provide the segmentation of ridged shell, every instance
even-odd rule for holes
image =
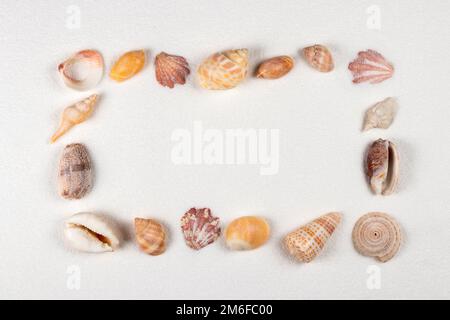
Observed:
[[[308,64],[317,70],[321,72],[331,72],[334,68],[334,64],[331,52],[325,46],[321,45],[313,45],[303,49],[303,54]]]
[[[248,66],[248,49],[239,49],[237,50],[232,50],[216,53],[206,59],[199,67],[197,71],[200,85],[205,89],[220,90],[233,88],[246,78]]]
[[[366,111],[365,116],[363,127],[363,131],[369,130],[373,128],[378,128],[387,129],[392,123],[394,119],[396,112],[398,108],[398,104],[394,98],[389,97],[372,106]]]
[[[379,212],[370,212],[358,219],[353,229],[352,238],[355,248],[361,255],[374,257],[380,261],[385,262],[391,259],[399,250],[402,240],[402,234],[401,229],[397,221],[388,214]]]
[[[67,241],[74,249],[85,252],[99,253],[113,251],[119,246],[119,239],[114,229],[104,217],[93,213],[83,212],[74,215],[65,222],[64,235]]]
[[[327,242],[341,221],[341,213],[333,212],[324,215],[318,218],[290,233],[285,237],[284,242],[285,247],[291,256],[295,257],[297,260],[308,263],[320,254]]]
[[[136,50],[127,52],[120,57],[115,63],[111,69],[109,77],[117,82],[121,82],[129,79],[138,73],[144,68],[146,61],[146,54],[144,50]]]
[[[256,78],[271,79],[277,79],[282,77],[292,70],[294,65],[294,61],[291,57],[287,56],[280,56],[271,58],[262,62],[258,67],[255,74]]]
[[[185,85],[187,76],[190,74],[190,71],[188,63],[184,57],[174,55],[170,55],[164,52],[162,52],[156,56],[155,61],[155,75],[157,80],[161,85],[166,87],[173,88],[175,84]]]
[[[92,186],[92,169],[90,157],[88,152],[84,145],[77,143],[67,145],[63,150],[59,165],[58,184],[59,194],[66,199],[79,199],[85,196],[90,190]]]
[[[76,90],[83,91],[91,89],[97,85],[103,77],[104,67],[103,59],[100,53],[95,50],[84,50],[74,54],[58,66],[58,70],[65,84],[69,87]]]
[[[99,98],[99,94],[93,94],[93,95],[65,108],[61,117],[60,123],[58,128],[51,138],[51,143],[53,143],[57,140],[74,126],[83,122],[90,117],[93,112]]]
[[[257,248],[261,246],[269,239],[270,233],[270,227],[266,220],[262,218],[253,216],[245,216],[234,220],[228,225],[224,233],[227,246],[233,250],[249,250]]]
[[[218,217],[213,216],[210,209],[206,208],[196,209],[198,208],[192,208],[185,213],[181,219],[181,228],[187,245],[193,249],[198,250],[212,243],[220,236],[221,230],[219,225],[220,221]]]
[[[141,250],[149,254],[154,256],[162,254],[166,248],[166,238],[167,238],[165,229],[157,220],[152,219],[135,218],[135,232],[136,240]]]
[[[394,72],[394,68],[392,64],[387,61],[382,55],[374,50],[368,50],[359,52],[357,58],[349,64],[348,68],[351,72],[353,76],[353,83],[369,82],[373,84],[379,83],[392,77]]]
[[[380,195],[388,195],[393,193],[398,183],[399,173],[399,156],[395,145],[388,140],[378,139],[370,146],[367,152],[366,165],[366,174],[368,178],[370,187],[375,194]]]

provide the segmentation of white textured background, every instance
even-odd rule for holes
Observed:
[[[450,298],[450,191],[449,182],[450,136],[449,73],[450,3],[446,1],[194,1],[0,1],[0,298],[267,298],[271,299],[350,298]],[[297,58],[297,67],[286,77],[276,81],[249,79],[236,89],[224,92],[209,92],[198,88],[192,75],[187,85],[170,90],[157,85],[152,64],[130,81],[118,85],[106,77],[94,91],[104,95],[93,117],[51,146],[48,141],[65,106],[88,95],[61,86],[55,70],[58,63],[77,50],[88,48],[100,49],[108,68],[113,60],[129,49],[147,48],[152,56],[161,51],[183,55],[195,66],[213,51],[244,46],[252,50],[252,64],[274,55],[291,54]],[[205,128],[218,129],[249,128],[280,129],[280,167],[278,175],[261,176],[257,166],[175,166],[170,159],[172,132],[178,128],[192,129],[193,120],[201,120]],[[208,206],[226,223],[243,214],[258,214],[269,218],[274,232],[270,242],[259,250],[248,252],[229,252],[221,240],[197,253],[186,247],[179,229],[179,217],[191,206]],[[128,238],[117,252],[99,255],[74,253],[63,244],[61,229],[64,219],[77,212],[90,210],[106,213],[121,223]],[[391,213],[401,224],[405,233],[405,244],[394,259],[384,265],[356,253],[351,242],[351,228],[359,216],[374,209]],[[342,211],[345,219],[322,256],[308,265],[291,262],[279,247],[281,238],[294,228],[330,210]],[[58,157],[65,143],[84,142],[91,152],[96,171],[95,186],[87,198],[73,202],[58,198],[55,180]],[[368,143],[382,136],[398,144],[401,159],[401,184],[397,194],[387,197],[376,197],[368,190],[361,167],[363,152]],[[395,77],[379,85],[352,85],[347,65],[360,49],[376,48],[395,64]],[[171,240],[166,254],[158,257],[147,256],[136,249],[132,236],[132,219],[137,216],[158,218],[169,226]],[[363,113],[368,106],[388,96],[397,96],[401,108],[390,130],[360,133]],[[298,55],[299,48],[319,42],[333,49],[336,71],[325,75],[310,69]],[[381,290],[368,290],[366,268],[374,264],[381,268]],[[366,27],[367,8],[375,4],[381,9],[381,31]],[[74,265],[81,269],[81,288],[77,290],[67,289],[67,267]],[[77,5],[81,11],[80,29],[67,29],[68,5]]]

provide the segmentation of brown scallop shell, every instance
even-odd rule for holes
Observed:
[[[175,84],[180,84],[182,85],[186,83],[186,79],[190,72],[188,63],[184,57],[169,54],[162,52],[155,57],[155,73],[157,81],[163,86],[171,88],[174,88]]]

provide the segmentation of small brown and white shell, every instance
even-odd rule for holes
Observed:
[[[75,144],[70,144],[65,147],[60,158],[58,178],[58,188],[60,196],[66,199],[79,199],[85,196],[90,190],[92,186],[93,177],[91,161],[89,154],[85,146],[79,143],[73,143]]]
[[[76,90],[83,91],[91,89],[97,85],[103,77],[104,67],[103,59],[100,53],[95,50],[83,50],[76,53],[63,62],[58,66],[58,70],[66,86]]]
[[[400,248],[402,240],[402,234],[400,226],[396,220],[388,214],[379,212],[371,212],[360,217],[354,226],[352,234],[352,239],[355,248],[361,255],[373,257],[382,262],[386,262],[394,257]]]
[[[57,130],[51,138],[51,143],[53,143],[73,127],[78,124],[83,122],[90,117],[93,112],[99,98],[99,94],[94,94],[76,103],[65,108],[62,114],[59,126]]]
[[[231,250],[251,250],[259,247],[266,243],[270,235],[270,227],[266,220],[262,218],[253,216],[245,216],[234,220],[228,225],[224,233],[226,244]]]
[[[229,50],[213,54],[204,61],[197,70],[200,86],[206,89],[215,90],[219,90],[230,89],[235,87],[244,80],[247,74],[248,64],[248,49],[238,49],[236,50]]]
[[[331,72],[334,68],[334,64],[332,55],[328,48],[322,45],[316,44],[317,45],[310,46],[303,49],[303,54],[306,60],[310,66],[317,70],[321,72]]]
[[[186,243],[190,248],[198,250],[214,242],[220,235],[221,231],[219,218],[212,215],[209,208],[192,208],[184,214],[181,219],[181,227]]]
[[[399,173],[399,156],[395,145],[388,140],[378,139],[370,146],[367,152],[366,163],[366,174],[368,178],[370,187],[375,194],[380,195],[388,195],[394,192],[398,183]]]
[[[387,129],[392,123],[394,119],[398,106],[397,102],[395,98],[388,97],[372,106],[366,111],[364,121],[363,127],[363,131],[366,131],[375,128]]]
[[[331,212],[318,218],[290,233],[284,238],[284,245],[290,255],[302,262],[306,262],[307,263],[311,261],[320,254],[329,239],[341,221],[341,214],[336,212]]]
[[[278,56],[266,60],[261,63],[257,68],[255,75],[257,78],[270,79],[277,79],[282,77],[292,70],[294,64],[294,60],[289,56]]]
[[[134,218],[136,240],[141,250],[147,254],[155,256],[164,253],[166,246],[167,237],[166,232],[164,226],[157,221],[153,219]]]
[[[115,229],[105,217],[89,212],[83,212],[74,215],[68,219],[65,224],[64,233],[66,240],[74,249],[85,252],[97,253],[114,251],[119,245],[119,237],[118,237]]]
[[[185,58],[181,56],[172,55],[162,52],[155,57],[155,75],[158,82],[163,86],[171,88],[174,88],[175,84],[185,85],[187,77],[190,73],[189,65]]]
[[[394,72],[394,68],[392,64],[385,59],[381,54],[374,50],[369,49],[369,50],[359,52],[357,58],[349,64],[348,68],[351,72],[353,76],[353,83],[359,84],[357,83],[368,82],[374,84],[382,82],[387,79],[391,78]]]

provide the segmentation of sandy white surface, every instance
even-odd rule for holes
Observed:
[[[367,27],[372,1],[313,1],[225,1],[151,1],[23,1],[3,0],[0,4],[0,145],[2,152],[0,159],[0,298],[119,298],[186,299],[227,298],[307,299],[318,298],[450,298],[450,212],[449,161],[450,157],[449,24],[450,3],[446,1],[375,1],[380,10],[381,30]],[[55,69],[58,63],[77,50],[94,47],[102,52],[107,66],[125,50],[147,48],[152,58],[161,50],[185,56],[194,67],[213,51],[247,46],[252,52],[252,66],[264,58],[287,53],[296,57],[296,67],[288,76],[275,82],[250,79],[234,90],[213,93],[200,89],[191,76],[187,85],[170,90],[155,83],[153,64],[127,83],[117,84],[105,77],[95,90],[80,93],[60,85]],[[274,175],[260,175],[257,165],[175,165],[171,159],[173,131],[192,128],[197,119],[207,129],[279,129],[279,172]],[[221,240],[197,253],[186,247],[179,229],[179,217],[191,206],[209,206],[224,224],[245,213],[268,217],[274,232],[269,244],[253,252],[229,252]],[[65,218],[80,211],[104,212],[121,223],[126,238],[120,250],[111,254],[79,254],[65,247],[60,231]],[[397,257],[384,265],[356,253],[351,242],[351,228],[360,215],[374,210],[389,212],[401,223],[406,240]],[[293,263],[280,248],[281,238],[292,229],[324,213],[336,210],[344,213],[343,223],[322,255],[310,264]],[[362,170],[362,155],[367,144],[381,136],[397,143],[401,157],[401,183],[397,194],[387,197],[374,197],[367,187]],[[56,192],[56,168],[63,146],[74,141],[84,143],[90,150],[96,169],[95,186],[87,197],[78,201],[63,201]],[[396,76],[380,85],[353,85],[346,65],[361,49],[376,48],[395,64]],[[132,219],[136,216],[157,218],[169,226],[171,240],[165,255],[149,257],[137,250],[132,233]],[[64,107],[94,92],[101,93],[103,97],[93,117],[51,146],[48,142]],[[401,107],[391,129],[360,133],[363,113],[370,105],[389,96],[396,96]],[[335,55],[336,71],[323,75],[308,67],[298,54],[299,48],[316,43],[327,44]],[[378,267],[382,287],[371,290],[367,285],[372,264]],[[80,29],[65,27],[74,9],[71,4],[80,9]],[[79,272],[79,290],[70,286],[74,270]]]

